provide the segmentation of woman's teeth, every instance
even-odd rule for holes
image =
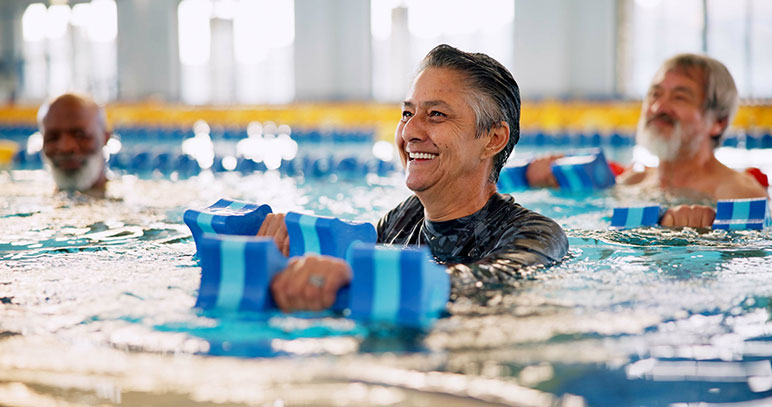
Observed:
[[[411,159],[425,159],[429,160],[433,159],[438,155],[427,153],[409,153],[410,160]]]

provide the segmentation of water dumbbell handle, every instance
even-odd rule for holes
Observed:
[[[769,213],[768,200],[764,198],[757,198],[753,199],[719,200],[717,204],[716,216],[712,226],[713,229],[747,230],[751,229],[758,230],[772,226],[772,221]],[[639,207],[626,207],[614,208],[610,227],[624,229],[657,225],[666,211],[664,207],[656,205]]]

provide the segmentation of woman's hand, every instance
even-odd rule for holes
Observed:
[[[289,256],[289,238],[285,221],[285,214],[271,214],[267,214],[257,234],[259,236],[272,237],[279,251],[285,256]]]
[[[290,260],[287,268],[275,276],[271,284],[271,292],[276,303],[281,310],[286,312],[302,310],[322,310],[331,307],[335,300],[337,292],[340,288],[351,281],[352,275],[350,267],[344,260],[328,256],[306,255],[302,257],[295,257]]]

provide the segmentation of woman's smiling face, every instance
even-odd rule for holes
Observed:
[[[476,137],[476,118],[474,110],[467,101],[469,97],[469,91],[464,75],[456,70],[444,68],[426,68],[416,78],[412,86],[409,98],[403,102],[402,118],[396,130],[395,139],[406,174],[406,184],[409,189],[417,193],[425,191],[438,190],[444,193],[458,194],[476,183],[484,182],[487,178],[490,167],[482,156],[488,137]],[[457,195],[458,199],[463,199],[463,195]]]

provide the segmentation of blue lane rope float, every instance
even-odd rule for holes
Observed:
[[[772,218],[770,214],[767,198],[756,198],[752,199],[720,200],[717,203],[716,217],[712,225],[712,229],[739,230],[761,230],[772,226]],[[626,207],[614,208],[611,223],[611,228],[626,229],[649,226],[657,226],[666,209],[658,205],[652,205],[643,207]]]
[[[587,154],[567,156],[554,161],[551,166],[551,170],[557,181],[560,189],[573,192],[601,190],[613,186],[615,182],[615,177],[605,158],[603,150],[597,149]],[[530,162],[520,160],[502,169],[498,186],[504,191],[512,191],[530,188],[525,175]]]
[[[526,130],[521,131],[520,145],[576,147],[601,146],[629,146],[634,144],[634,134],[627,132],[602,133],[597,131],[558,132],[530,131]],[[119,135],[124,141],[151,142],[171,142],[180,141],[194,135],[193,130],[189,127],[145,126],[136,125],[132,126],[114,126],[114,133]],[[301,143],[339,142],[368,143],[375,141],[375,131],[367,129],[354,130],[342,129],[321,131],[313,128],[306,129],[292,128],[292,138]],[[772,148],[772,136],[768,129],[762,133],[751,132],[740,134],[728,134],[723,140],[724,146],[738,146],[738,139],[744,140],[745,148]],[[22,142],[39,129],[35,126],[12,124],[0,124],[0,136],[18,142]],[[210,137],[215,140],[239,140],[247,136],[246,127],[227,127],[220,129],[216,126],[211,129]]]
[[[278,170],[283,174],[289,176],[302,176],[310,178],[320,178],[332,175],[342,176],[348,178],[364,177],[368,174],[376,174],[380,176],[387,176],[397,170],[394,163],[377,159],[365,159],[354,156],[332,157],[334,156],[317,157],[301,156],[288,160],[283,160]],[[164,152],[139,150],[132,152],[121,151],[110,156],[107,164],[111,169],[125,171],[133,173],[149,173],[157,170],[164,174],[170,174],[176,172],[184,176],[196,175],[202,170],[194,158],[184,153]],[[259,162],[243,157],[236,158],[236,168],[228,168],[224,165],[222,156],[215,156],[211,170],[215,172],[226,172],[235,171],[247,174],[255,172],[264,172],[268,169],[263,162]],[[29,167],[33,164],[38,168],[42,166],[39,157],[29,157],[18,153],[14,160],[16,167]],[[32,163],[37,158],[37,164]]]
[[[425,326],[438,318],[445,308],[450,292],[449,276],[443,267],[434,263],[426,249],[398,249],[357,242],[351,248],[346,259],[352,271],[352,282],[338,291],[335,302],[331,309],[335,311],[350,311],[349,317],[360,320],[388,322],[414,326]],[[254,311],[259,312],[275,310],[277,306],[270,296],[270,283],[274,276],[286,268],[288,259],[281,255],[271,238],[211,234],[207,233],[201,237],[200,254],[202,271],[201,282],[196,307],[206,310],[237,311]]]
[[[289,247],[289,256],[297,256],[310,253],[333,256],[344,259],[349,248],[354,242],[375,243],[377,239],[377,234],[372,224],[368,223],[357,223],[345,222],[335,218],[323,217],[301,214],[293,212],[288,212],[285,217],[290,246]]]
[[[267,214],[272,213],[270,205],[262,205],[241,201],[226,199],[220,199],[209,207],[199,210],[189,209],[184,212],[183,219],[193,235],[197,250],[200,249],[200,241],[203,233],[216,233],[221,234],[255,236]]]

